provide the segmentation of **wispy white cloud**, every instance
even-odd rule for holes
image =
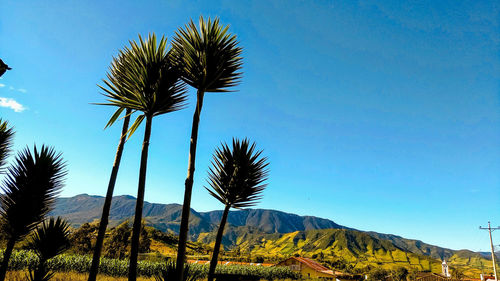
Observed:
[[[24,88],[16,88],[12,86],[1,83],[0,84],[0,88],[5,87],[9,87],[7,88],[11,91],[17,91],[23,93],[27,93],[28,91]]]
[[[26,108],[15,100],[11,98],[0,97],[0,107],[3,107],[10,108],[16,112],[21,112],[25,110]]]

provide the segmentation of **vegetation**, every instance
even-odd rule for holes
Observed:
[[[3,195],[0,199],[0,215],[4,233],[8,240],[2,263],[0,269],[0,280],[4,281],[9,259],[15,244],[18,241],[30,233],[38,224],[44,220],[47,213],[52,209],[54,202],[56,196],[62,187],[64,178],[66,174],[65,165],[62,160],[61,155],[57,153],[51,148],[44,146],[39,150],[35,146],[33,153],[27,148],[18,154],[13,165],[8,169],[8,173],[2,184]]]
[[[391,270],[391,276],[393,281],[406,281],[409,273],[409,270],[405,267],[399,266]]]
[[[69,234],[69,227],[68,223],[60,218],[55,219],[51,218],[47,221],[43,222],[42,226],[35,231],[30,240],[28,247],[33,250],[38,259],[38,264],[34,269],[30,268],[29,281],[48,281],[53,277],[53,273],[48,270],[47,265],[48,260],[62,253],[68,249],[70,245]]]
[[[2,121],[2,119],[0,119],[0,174],[4,174],[4,168],[6,164],[6,159],[9,157],[11,150],[13,140],[14,132],[12,127],[9,127],[9,125],[7,121]]]
[[[156,35],[152,34],[145,41],[139,36],[139,44],[132,40],[130,48],[126,48],[123,54],[123,91],[105,91],[110,105],[142,112],[137,118],[130,129],[129,138],[135,131],[145,118],[146,119],[144,138],[142,148],[139,172],[138,192],[132,234],[131,245],[129,279],[131,281],[136,280],[137,260],[139,249],[139,245],[145,189],[148,152],[153,117],[178,110],[182,108],[186,99],[184,86],[181,82],[178,68],[172,61],[172,57],[167,54],[167,39],[162,37],[157,45]],[[108,87],[113,88],[109,82]]]
[[[266,185],[263,183],[267,180],[268,172],[267,168],[268,164],[266,158],[260,157],[263,151],[255,151],[255,143],[251,144],[245,139],[241,141],[233,138],[232,149],[229,148],[227,144],[223,144],[222,147],[217,149],[213,157],[212,166],[209,170],[209,184],[212,189],[207,189],[211,195],[225,205],[215,242],[213,254],[208,275],[208,281],[213,280],[216,267],[224,229],[227,219],[230,207],[239,209],[254,206],[261,199],[261,195]]]
[[[173,281],[176,273],[176,266],[174,262],[168,261],[166,264],[165,268],[160,270],[160,273],[155,276],[155,280],[158,281]],[[203,275],[203,271],[198,268],[194,268],[187,264],[184,266],[183,281],[194,281],[202,278],[204,274]]]
[[[389,276],[390,274],[387,270],[380,268],[375,268],[369,272],[369,280],[372,281],[382,281],[386,280]]]
[[[197,90],[197,101],[192,123],[187,177],[185,181],[185,191],[179,237],[177,260],[177,265],[184,265],[185,259],[192,189],[194,178],[198,130],[205,92],[227,92],[229,88],[237,85],[241,76],[240,70],[242,63],[240,55],[242,50],[238,45],[235,35],[231,35],[228,31],[228,26],[224,27],[219,24],[219,19],[205,21],[201,16],[199,22],[199,30],[192,20],[189,24],[177,31],[172,44],[172,55],[180,66],[183,81]],[[183,266],[179,266],[177,272],[177,280],[182,281]]]
[[[226,274],[256,275],[268,280],[295,279],[299,276],[285,267],[271,267],[235,265],[230,265],[217,268],[217,273]],[[65,272],[88,273],[91,265],[91,256],[76,255],[70,254],[61,254],[47,261],[47,269],[57,272]],[[36,267],[39,261],[37,255],[30,251],[20,250],[12,254],[12,258],[9,262],[9,269],[14,271],[25,270],[30,267]],[[102,258],[99,270],[100,274],[115,277],[123,277],[128,275],[128,261],[115,259]],[[160,276],[167,270],[167,264],[163,261],[159,262],[147,261],[138,261],[137,276],[148,277]],[[195,272],[199,272],[201,278],[206,278],[208,271],[208,265],[191,264],[189,269]]]
[[[465,278],[465,274],[463,269],[458,267],[456,267],[451,270],[451,277],[456,280],[463,280]]]
[[[110,176],[104,204],[103,203],[103,208],[97,236],[94,248],[92,264],[88,280],[91,281],[96,281],[98,270],[106,229],[109,221],[109,214],[111,207],[112,199],[115,185],[127,135],[132,110],[128,108],[119,107],[108,122],[105,128],[112,125],[116,121],[125,108],[125,115],[120,138],[114,160],[112,170]],[[121,51],[117,58],[114,58],[110,71],[107,75],[108,80],[104,83],[111,86],[109,90],[114,92],[118,95],[125,96],[126,87],[124,86],[124,82],[126,70],[124,63],[126,57]]]

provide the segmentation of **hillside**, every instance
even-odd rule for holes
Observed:
[[[306,230],[336,228],[346,228],[330,220],[311,216],[300,216],[275,210],[253,209],[230,211],[228,218],[228,224],[235,227],[246,226],[255,228],[264,233],[286,233]],[[84,223],[100,219],[104,197],[82,194],[73,197],[57,199],[55,208],[50,215],[55,216],[62,216],[68,219],[75,228]],[[144,202],[143,216],[149,225],[164,231],[178,233],[182,209],[180,204],[159,204]],[[190,233],[191,239],[196,240],[199,234],[215,230],[222,216],[222,211],[200,212],[191,209],[190,222]],[[135,197],[125,195],[113,197],[110,215],[110,226],[114,226],[134,215],[135,205]]]
[[[441,264],[442,258],[435,258],[434,255],[443,255],[450,265],[462,267],[469,276],[477,276],[481,271],[481,267],[487,273],[492,267],[491,260],[485,259],[481,254],[466,250],[455,251],[426,244],[419,241],[406,239],[393,235],[363,232],[349,229],[325,229],[302,231],[282,234],[278,233],[266,234],[239,228],[231,228],[225,234],[226,242],[233,241],[234,245],[228,248],[243,253],[253,256],[260,256],[268,258],[281,259],[293,255],[297,255],[315,258],[327,263],[346,266],[352,270],[365,268],[371,266],[383,267],[389,269],[395,266],[403,266],[415,268],[424,271],[441,272]],[[214,233],[205,233],[200,235],[198,242],[209,243],[213,240]]]
[[[470,275],[478,273],[480,268],[491,268],[491,260],[480,253],[464,250],[457,251],[428,244],[418,240],[407,239],[396,235],[360,231],[339,225],[330,220],[311,216],[300,216],[275,210],[249,209],[230,212],[226,229],[223,239],[224,250],[269,258],[282,258],[292,255],[313,256],[332,263],[341,261],[354,268],[373,266],[391,267],[395,265],[405,265],[436,272],[440,272],[442,258],[448,260],[452,266],[456,264],[467,269]],[[57,199],[55,210],[50,215],[66,217],[75,228],[84,223],[99,220],[104,197],[82,194],[73,197]],[[180,224],[181,204],[156,204],[145,202],[143,214],[148,225],[166,232],[177,233]],[[190,237],[192,241],[209,244],[214,242],[216,229],[223,211],[197,212],[192,209],[190,219]],[[135,198],[131,196],[115,196],[113,200],[110,216],[110,226],[114,226],[132,217],[135,206]]]

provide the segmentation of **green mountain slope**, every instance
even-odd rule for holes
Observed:
[[[441,271],[441,260],[445,259],[453,266],[461,266],[468,270],[469,275],[477,276],[482,268],[486,273],[492,266],[489,256],[465,250],[458,251],[427,244],[418,240],[407,239],[396,235],[360,231],[336,224],[331,220],[308,216],[300,216],[275,210],[249,209],[250,210],[230,211],[228,222],[223,239],[224,250],[255,256],[260,256],[275,260],[294,255],[298,255],[320,259],[327,263],[342,263],[354,268],[363,268],[369,266],[380,266],[389,268],[398,265],[415,267],[421,270]],[[91,222],[99,219],[104,197],[83,194],[74,197],[58,199],[55,210],[50,215],[66,217],[76,227],[86,222]],[[156,204],[145,202],[143,215],[148,225],[166,232],[177,233],[180,225],[181,205],[175,204]],[[191,210],[190,223],[190,240],[210,244],[214,242],[215,235],[222,211],[198,212]],[[113,200],[110,216],[110,227],[114,226],[132,217],[135,209],[135,198],[131,196],[115,196]]]
[[[465,250],[455,251],[426,244],[420,241],[405,239],[399,236],[364,232],[346,229],[328,229],[301,231],[283,234],[279,233],[269,234],[262,233],[250,228],[240,227],[230,227],[224,234],[225,249],[229,251],[237,251],[246,255],[263,257],[267,259],[279,260],[294,255],[314,258],[328,264],[335,265],[343,264],[348,270],[366,270],[371,267],[379,267],[390,269],[396,266],[402,266],[415,268],[421,271],[431,271],[437,273],[441,272],[441,255],[445,257],[450,266],[463,268],[468,276],[478,276],[482,272],[488,273],[492,268],[491,260],[485,259],[481,254]],[[201,233],[197,242],[208,243],[213,242],[214,233]]]

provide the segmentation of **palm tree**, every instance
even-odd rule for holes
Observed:
[[[250,145],[247,139],[240,141],[237,139],[233,139],[232,146],[232,151],[227,144],[222,144],[222,148],[216,149],[212,162],[212,167],[209,168],[209,177],[208,182],[211,188],[206,188],[212,196],[225,205],[223,213],[216,238],[208,275],[208,281],[213,281],[225,225],[230,208],[234,208],[239,209],[254,206],[262,198],[261,194],[266,186],[265,182],[268,176],[268,163],[266,157],[261,157],[262,151],[255,151],[255,142]]]
[[[50,259],[64,252],[70,247],[69,230],[69,224],[64,220],[59,217],[57,219],[51,218],[47,221],[46,221],[35,231],[30,240],[28,246],[38,256],[39,262],[35,269],[29,269],[29,281],[47,281],[51,279],[54,274],[48,270],[46,262]]]
[[[0,267],[0,281],[4,280],[11,254],[16,242],[24,237],[32,231],[39,223],[43,221],[47,213],[52,209],[56,197],[63,185],[66,169],[60,153],[56,153],[54,149],[44,146],[39,150],[34,146],[34,154],[27,148],[18,154],[13,165],[8,170],[7,175],[2,184],[3,196],[0,197],[0,215],[3,228],[3,232],[7,235],[8,240],[2,263]]]
[[[182,281],[182,270],[185,258],[192,189],[194,177],[198,129],[203,102],[205,92],[228,92],[227,89],[238,84],[241,77],[240,71],[242,64],[242,60],[240,56],[242,50],[238,45],[235,35],[231,35],[228,31],[228,26],[220,26],[218,18],[205,20],[200,16],[199,23],[199,30],[192,19],[189,24],[177,31],[172,44],[172,54],[180,65],[182,69],[182,79],[189,85],[197,89],[197,102],[195,111],[193,116],[187,176],[185,183],[185,191],[179,235],[179,239],[177,259],[177,280]]]
[[[186,100],[185,87],[181,80],[178,68],[171,62],[171,58],[166,49],[167,40],[163,36],[158,43],[154,34],[145,41],[139,36],[139,44],[134,41],[130,42],[131,47],[125,49],[124,54],[127,58],[124,64],[123,86],[124,92],[119,93],[106,89],[107,104],[142,112],[137,118],[129,130],[129,137],[133,134],[140,124],[146,118],[145,130],[142,148],[139,176],[138,191],[132,234],[130,261],[128,280],[136,281],[137,262],[145,188],[147,164],[149,142],[153,117],[163,114],[179,110],[183,108]]]
[[[117,120],[124,110],[126,111],[122,127],[121,135],[115,156],[115,158],[110,176],[102,213],[95,245],[93,253],[93,257],[88,279],[88,281],[95,281],[98,273],[101,254],[111,206],[113,194],[124,146],[125,144],[132,110],[121,107],[117,109],[108,122],[105,128],[109,127]],[[104,80],[104,82],[109,88],[104,91],[111,91],[118,95],[124,95],[125,91],[124,86],[124,81],[123,77],[126,71],[126,62],[127,56],[121,50],[118,57],[113,59],[110,71],[107,75],[108,80]],[[105,87],[99,86],[102,90]]]
[[[4,167],[6,163],[6,159],[9,157],[12,145],[13,135],[14,137],[14,132],[12,127],[9,128],[8,122],[6,121],[2,121],[0,118],[0,174],[4,172],[3,167]]]

